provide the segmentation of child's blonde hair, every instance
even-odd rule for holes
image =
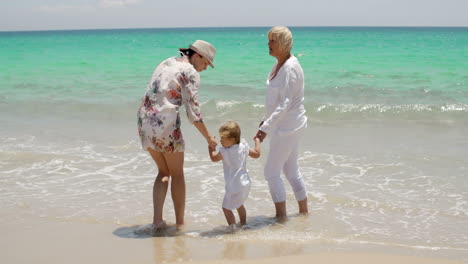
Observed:
[[[219,132],[220,136],[228,138],[232,138],[235,139],[236,144],[239,144],[240,142],[241,131],[240,128],[236,122],[232,121],[228,121],[219,128]]]

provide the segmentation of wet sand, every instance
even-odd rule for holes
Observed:
[[[216,237],[190,237],[189,232],[181,234],[168,230],[165,237],[153,237],[146,235],[134,235],[137,227],[98,222],[84,219],[69,221],[55,219],[37,218],[4,224],[0,228],[2,235],[0,239],[0,247],[3,251],[0,255],[0,263],[86,263],[90,264],[107,263],[241,263],[247,264],[252,263],[260,264],[267,263],[326,263],[332,264],[345,263],[373,263],[388,264],[392,263],[435,264],[468,263],[461,260],[421,256],[401,255],[391,250],[380,249],[367,252],[361,250],[353,251],[334,250],[330,251],[317,250],[312,252],[309,247],[305,247],[298,244],[285,242],[267,243],[260,241],[250,241],[236,238],[220,240]]]

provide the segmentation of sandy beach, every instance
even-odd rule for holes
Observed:
[[[299,59],[305,74],[305,106],[309,120],[307,131],[301,142],[299,165],[306,184],[310,215],[297,217],[297,203],[289,184],[286,183],[288,222],[278,224],[273,217],[274,209],[264,171],[269,148],[268,137],[263,145],[260,159],[249,159],[247,165],[252,182],[251,191],[246,203],[248,229],[230,233],[225,231],[226,221],[221,208],[225,187],[222,164],[212,162],[208,155],[206,143],[181,109],[181,125],[186,145],[184,168],[187,191],[184,231],[175,232],[171,225],[165,236],[156,237],[134,233],[152,221],[152,189],[157,169],[149,154],[142,150],[138,134],[136,113],[152,72],[158,63],[171,56],[179,56],[178,49],[197,39],[207,40],[219,48],[215,68],[203,73],[199,97],[204,119],[213,135],[226,120],[236,120],[250,146],[265,112],[265,81],[275,59],[268,54],[266,34],[270,28],[206,28],[85,30],[24,32],[0,32],[0,173],[0,264],[39,263],[113,263],[375,263],[462,263],[468,261],[468,141],[467,28],[307,27],[293,28],[294,44],[293,54]],[[170,224],[175,221],[172,199],[168,192],[164,210],[164,219]]]
[[[389,249],[381,248],[370,251],[330,250],[310,250],[293,242],[269,243],[263,243],[259,241],[245,241],[241,240],[223,241],[216,238],[195,238],[185,235],[162,237],[138,236],[132,235],[135,228],[118,225],[114,223],[100,223],[84,219],[72,221],[67,221],[56,219],[39,218],[26,223],[23,221],[13,222],[0,228],[3,235],[0,241],[1,252],[0,263],[86,263],[90,264],[105,263],[243,263],[328,263],[332,264],[345,263],[380,263],[443,264],[468,263],[461,260],[448,259],[413,255],[402,255]]]

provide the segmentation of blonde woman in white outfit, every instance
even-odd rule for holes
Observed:
[[[269,54],[277,59],[267,79],[266,100],[265,106],[266,114],[255,137],[263,141],[268,134],[270,141],[270,149],[264,171],[265,179],[267,180],[276,211],[276,218],[286,218],[286,196],[284,184],[280,176],[282,170],[291,185],[298,203],[299,213],[304,214],[308,213],[306,188],[298,165],[299,143],[304,130],[307,126],[307,119],[303,103],[304,99],[304,76],[302,68],[296,57],[291,54],[291,50],[293,41],[291,31],[286,27],[272,27],[268,33]]]

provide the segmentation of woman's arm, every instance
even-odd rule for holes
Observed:
[[[191,74],[181,75],[179,82],[180,81],[186,85],[182,87],[182,99],[185,106],[188,118],[191,123],[193,123],[206,140],[209,146],[216,147],[217,143],[216,139],[211,136],[207,128],[203,122],[200,106],[198,102],[198,96],[199,84],[200,82],[198,73],[194,72]]]
[[[207,128],[203,122],[204,121],[200,121],[192,123],[195,125],[195,126],[206,140],[209,146],[215,148],[217,145],[217,141],[215,137],[211,136]]]

